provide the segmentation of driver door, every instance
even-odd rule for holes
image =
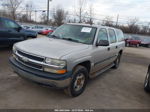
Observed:
[[[97,47],[93,49],[93,53],[94,67],[94,72],[97,72],[103,69],[109,65],[110,63],[110,59],[111,55],[109,54],[111,54],[110,50],[110,46],[95,46]],[[98,33],[97,41],[99,42],[101,40],[105,40],[109,41],[108,36],[107,29],[103,28],[101,28]]]

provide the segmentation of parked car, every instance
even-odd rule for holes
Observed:
[[[45,27],[41,26],[33,26],[29,29],[32,30],[40,34],[41,32],[42,31],[46,29]]]
[[[125,45],[123,33],[121,30],[109,27],[101,26],[95,26],[80,24],[64,24],[58,28],[48,37],[35,39],[17,43],[13,47],[13,55],[14,56],[10,57],[10,62],[15,72],[20,76],[33,81],[39,83],[52,87],[64,89],[65,92],[71,96],[75,97],[80,95],[84,91],[87,84],[88,80],[97,76],[101,74],[112,67],[118,69],[120,61]]]
[[[146,92],[150,92],[150,65],[149,65],[147,74],[145,80],[144,84],[144,88]]]
[[[141,43],[141,47],[142,46],[150,48],[150,38],[148,38],[144,39]]]
[[[48,35],[48,34],[53,32],[54,30],[51,28],[47,28],[45,29],[39,33],[43,35]]]
[[[30,29],[30,26],[25,25],[21,25],[22,27],[22,28],[26,29]]]
[[[22,31],[23,29],[19,24],[14,21],[7,18],[0,17],[0,45],[11,45],[16,42],[25,40],[26,38],[27,40],[26,33],[25,35],[24,31]]]
[[[37,38],[38,33],[35,31],[27,29],[22,29],[21,32],[25,33],[26,37],[29,38]]]
[[[141,39],[138,37],[136,37],[132,36],[132,37],[125,40],[127,48],[129,46],[134,46],[139,47],[141,43]]]

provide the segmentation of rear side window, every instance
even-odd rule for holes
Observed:
[[[7,28],[18,28],[19,26],[14,22],[10,20],[4,19],[2,21],[4,27]]]
[[[110,43],[116,43],[117,42],[116,37],[115,31],[112,29],[107,30],[109,31]]]
[[[98,37],[98,41],[103,40],[108,40],[107,30],[103,28],[99,30]]]
[[[122,31],[120,30],[116,30],[117,35],[118,39],[119,42],[124,41],[124,36]]]

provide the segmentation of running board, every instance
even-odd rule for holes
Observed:
[[[114,66],[115,64],[114,63],[110,65],[99,71],[90,75],[90,78],[94,78],[100,75]]]

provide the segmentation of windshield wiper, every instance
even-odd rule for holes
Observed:
[[[80,41],[72,39],[73,38],[62,38],[62,39],[71,41],[80,43]]]

